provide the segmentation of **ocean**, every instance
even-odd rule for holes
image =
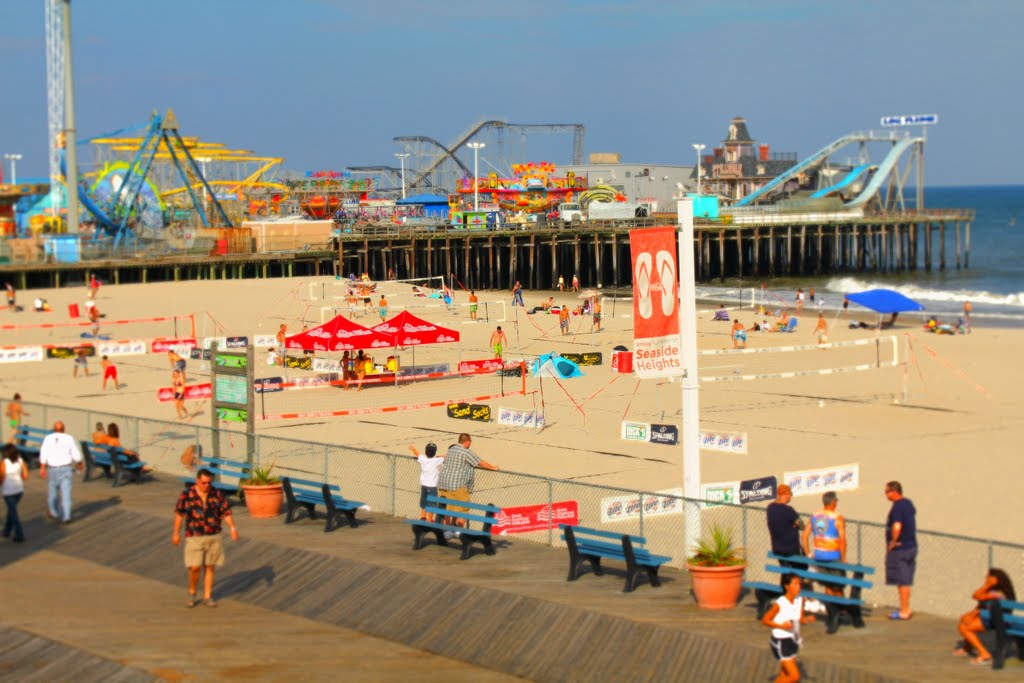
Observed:
[[[733,305],[741,298],[748,305],[753,297],[768,308],[793,305],[796,289],[815,287],[816,299],[824,299],[826,310],[839,310],[844,294],[876,288],[893,289],[922,304],[926,313],[954,323],[966,300],[973,306],[972,320],[975,324],[1024,326],[1024,186],[961,187],[928,188],[924,205],[934,208],[966,208],[975,210],[977,216],[971,226],[970,267],[957,270],[955,266],[955,244],[951,231],[947,230],[946,271],[937,270],[937,257],[933,256],[933,270],[929,273],[920,268],[915,272],[895,274],[865,273],[824,276],[780,277],[758,281],[748,278],[698,287],[698,297],[704,301],[717,300]],[[866,319],[870,319],[865,310],[851,304],[851,312],[864,311]]]

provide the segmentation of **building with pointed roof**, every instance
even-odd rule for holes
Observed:
[[[758,144],[750,135],[745,118],[737,116],[731,121],[726,136],[721,142],[721,146],[713,148],[712,153],[701,157],[701,179],[699,190],[701,194],[717,195],[724,203],[730,203],[743,197],[798,163],[796,153],[772,153],[768,144]],[[696,168],[693,175],[696,181]]]

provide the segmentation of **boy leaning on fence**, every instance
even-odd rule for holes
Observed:
[[[426,513],[426,508],[429,504],[427,498],[438,495],[438,483],[441,467],[444,461],[444,457],[436,457],[437,447],[432,441],[425,446],[425,454],[420,454],[414,445],[409,445],[410,450],[416,458],[421,468],[420,482],[421,486],[420,504],[421,512],[420,520],[434,521],[434,515]]]

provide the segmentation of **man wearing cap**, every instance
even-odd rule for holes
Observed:
[[[831,562],[845,562],[846,546],[845,519],[836,511],[838,498],[835,492],[829,491],[822,495],[823,508],[813,515],[809,526],[804,530],[803,537],[804,549],[808,556],[818,561]],[[831,595],[842,596],[844,591],[840,585],[822,582],[825,592]],[[820,566],[816,567],[820,573],[845,576],[845,571]]]
[[[769,504],[766,515],[773,553],[782,556],[800,556],[802,552],[799,531],[804,528],[804,523],[793,507],[788,504],[792,498],[792,491],[790,486],[786,484],[779,484],[777,491],[777,497],[775,502]],[[802,568],[802,565],[782,560],[779,565],[789,567]]]

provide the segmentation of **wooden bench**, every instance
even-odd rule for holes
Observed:
[[[41,446],[44,439],[51,431],[28,426],[23,424],[18,427],[14,442],[21,456],[23,456],[28,464],[34,458],[38,462]]]
[[[992,669],[997,670],[1004,668],[1007,649],[1012,644],[1016,646],[1017,655],[1019,659],[1024,660],[1024,602],[1018,602],[1007,600],[991,600],[983,604],[986,609],[981,610],[981,615],[983,622],[991,624],[991,629],[995,634],[995,645],[992,649]]]
[[[125,481],[140,483],[144,480],[145,474],[144,470],[146,463],[140,460],[133,460],[124,453],[124,449],[82,440],[81,444],[85,467],[83,475],[83,482],[89,482],[95,470],[102,470],[105,476],[113,479],[112,487],[117,487]]]
[[[480,543],[487,555],[494,555],[495,551],[492,544],[490,530],[501,510],[496,506],[449,499],[437,496],[428,496],[426,512],[435,515],[435,519],[455,518],[466,522],[466,526],[462,527],[440,521],[429,521],[418,519],[404,519],[405,523],[412,525],[415,537],[413,549],[418,550],[425,546],[424,539],[428,533],[433,533],[438,545],[448,546],[448,540],[455,537],[462,543],[462,551],[460,559],[465,560],[471,556],[471,550],[474,543]],[[470,512],[455,511],[447,509],[448,505],[469,508]],[[482,525],[481,529],[475,530],[468,527],[473,521]],[[485,516],[473,513],[482,511]]]
[[[668,556],[653,555],[645,548],[646,538],[579,526],[559,525],[563,532],[562,539],[567,543],[570,563],[567,581],[573,581],[577,579],[584,563],[589,562],[595,575],[600,576],[604,574],[601,564],[602,557],[626,562],[627,572],[624,592],[633,592],[642,574],[648,575],[650,584],[655,587],[660,586],[658,571],[661,565],[671,560]]]
[[[247,463],[208,456],[201,456],[198,460],[197,469],[208,469],[214,476],[211,485],[229,497],[236,494],[244,503],[244,494],[240,485],[240,481],[249,477],[251,465]],[[194,477],[180,477],[186,488],[197,481]],[[225,482],[225,476],[230,480]]]
[[[289,524],[296,520],[300,511],[305,509],[310,519],[316,519],[315,506],[324,505],[326,509],[326,522],[324,531],[329,532],[340,526],[340,519],[344,516],[351,528],[359,526],[354,514],[364,503],[347,499],[341,494],[340,486],[283,476],[282,483],[286,499],[287,511],[285,523]]]
[[[791,573],[803,579],[842,588],[851,587],[849,596],[840,596],[814,591],[801,591],[801,597],[820,601],[825,605],[827,612],[827,634],[834,634],[839,628],[841,615],[845,612],[849,615],[855,628],[862,628],[866,625],[863,620],[862,610],[864,603],[861,597],[862,589],[872,587],[872,582],[865,579],[865,575],[875,574],[874,567],[849,563],[822,561],[803,556],[783,556],[770,552],[766,556],[771,560],[788,562],[803,568],[769,564],[764,565],[767,572],[778,574]],[[761,619],[768,609],[771,603],[784,592],[780,584],[755,581],[745,581],[742,587],[754,590],[758,603],[757,618]],[[823,567],[852,573],[853,577],[834,575],[810,570]]]

